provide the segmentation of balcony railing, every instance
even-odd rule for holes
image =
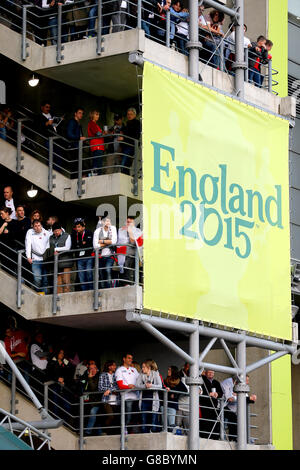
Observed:
[[[189,431],[188,406],[189,393],[181,392],[164,388],[152,388],[151,392],[157,392],[159,405],[157,411],[152,411],[153,399],[157,402],[157,398],[150,398],[145,400],[151,403],[150,410],[144,410],[141,406],[141,398],[140,393],[146,390],[135,388],[130,390],[136,393],[136,399],[130,400],[132,402],[130,408],[126,405],[127,401],[125,395],[129,390],[116,390],[115,392],[117,399],[114,409],[109,412],[104,407],[104,403],[101,392],[80,392],[80,378],[70,387],[48,379],[46,372],[36,370],[31,363],[23,360],[17,367],[29,383],[32,390],[43,404],[45,409],[56,419],[61,419],[66,427],[78,435],[80,451],[84,449],[84,439],[91,435],[118,435],[120,439],[120,449],[124,450],[126,446],[126,435],[131,434],[141,434],[153,432],[172,432],[178,435],[188,435]],[[200,403],[199,414],[200,438],[224,441],[236,441],[237,434],[231,432],[236,426],[236,421],[231,420],[227,407],[227,401],[223,398],[217,400],[217,405],[213,403],[212,399],[199,388],[199,399]],[[4,365],[0,379],[11,388],[11,399],[12,407],[15,407],[16,391],[25,395]],[[252,444],[258,440],[250,435],[253,430],[259,428],[251,422],[259,415],[251,412],[251,405],[247,403],[247,443]],[[178,400],[180,397],[186,400],[185,408],[181,403],[178,410]],[[177,408],[171,415],[170,408]]]
[[[138,193],[138,179],[141,173],[140,156],[140,146],[139,141],[123,134],[105,132],[94,137],[90,137],[77,141],[71,141],[55,132],[49,132],[49,137],[37,132],[33,116],[17,111],[17,114],[23,116],[16,119],[9,115],[11,126],[5,136],[6,141],[16,146],[16,172],[21,174],[23,157],[22,151],[27,153],[41,162],[48,166],[48,191],[52,193],[54,186],[54,170],[71,179],[77,178],[77,197],[82,197],[83,193],[84,177],[116,173],[123,173],[132,176],[132,192],[136,197]],[[89,142],[102,139],[104,149],[102,155],[95,156],[93,149],[96,145]]]
[[[47,295],[52,295],[52,314],[55,315],[58,310],[58,301],[60,293],[68,293],[72,291],[93,291],[93,304],[91,307],[97,312],[99,308],[99,290],[103,288],[112,288],[118,285],[121,287],[127,285],[135,286],[142,285],[142,269],[140,265],[139,253],[133,244],[121,244],[108,246],[114,253],[110,256],[105,256],[101,258],[101,249],[97,248],[96,250],[90,249],[94,255],[79,257],[79,253],[82,249],[66,251],[53,255],[50,261],[33,261],[32,268],[28,262],[23,249],[18,251],[0,241],[0,268],[16,278],[17,282],[16,301],[16,305],[20,310],[22,303],[22,291],[24,284],[34,291]],[[132,250],[134,254],[126,254],[126,260],[124,265],[118,265],[118,256],[124,257],[124,254],[118,255],[117,250],[123,251],[128,247]],[[85,282],[80,282],[80,275],[89,273],[89,279]],[[86,267],[82,268],[78,261],[84,262],[88,260],[92,262]],[[62,263],[71,265],[67,273],[63,270]],[[88,247],[84,250],[88,251]]]
[[[182,18],[181,23],[175,12],[162,8],[158,9],[157,5],[146,0],[126,1],[126,7],[122,8],[116,0],[101,1],[89,0],[78,1],[74,4],[70,2],[64,5],[59,4],[52,8],[39,8],[28,1],[22,7],[13,0],[3,0],[0,6],[0,21],[13,29],[22,34],[22,61],[26,60],[28,55],[27,46],[27,37],[41,45],[56,45],[57,52],[56,59],[58,63],[62,63],[63,57],[64,42],[84,39],[90,37],[96,37],[96,54],[101,55],[103,48],[103,40],[107,34],[135,28],[144,29],[146,37],[169,48],[173,48],[184,55],[188,55],[188,21]],[[229,37],[231,29],[227,31],[223,37],[204,27],[199,26],[199,41],[201,42],[200,59],[204,64],[208,64],[231,75],[235,75],[234,68],[235,59],[234,45]],[[251,52],[251,57],[248,56],[248,50],[246,47],[244,59],[247,66],[245,72],[245,81],[247,82],[251,79],[256,85],[272,92],[272,88],[279,83],[272,78],[279,73],[272,68],[272,60],[270,59],[261,64],[262,69],[260,72],[254,67],[255,53]]]

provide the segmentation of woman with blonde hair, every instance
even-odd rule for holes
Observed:
[[[159,432],[158,422],[159,398],[158,391],[155,391],[155,389],[162,389],[162,382],[158,371],[152,370],[151,367],[153,361],[144,361],[142,364],[142,370],[137,379],[136,387],[144,389],[140,394],[139,406],[142,413],[142,433],[153,432]]]
[[[90,150],[92,154],[92,168],[96,170],[96,174],[101,175],[101,168],[103,165],[103,157],[105,148],[104,145],[104,138],[102,137],[103,133],[101,128],[97,123],[100,117],[100,114],[98,110],[94,110],[90,112],[90,120],[88,124],[88,137],[94,137],[94,139],[90,140]]]

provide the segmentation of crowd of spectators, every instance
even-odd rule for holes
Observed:
[[[41,104],[39,113],[30,117],[22,127],[21,141],[22,149],[44,162],[49,159],[49,138],[54,136],[53,147],[53,165],[54,169],[63,173],[72,178],[78,176],[78,150],[80,141],[86,141],[83,145],[83,177],[118,172],[129,174],[137,147],[135,142],[138,142],[140,138],[141,128],[136,109],[132,107],[127,110],[125,122],[121,114],[114,114],[112,125],[104,125],[102,129],[99,124],[100,114],[96,108],[89,113],[89,121],[85,132],[81,123],[85,110],[81,107],[77,107],[70,119],[65,119],[65,115],[59,116],[53,115],[50,100],[44,100]],[[3,106],[0,110],[0,139],[16,142],[16,131],[17,126],[15,120],[18,116],[18,112],[14,113],[9,107]]]
[[[167,431],[179,434],[187,434],[189,427],[189,387],[187,379],[189,375],[189,364],[185,363],[181,370],[173,365],[168,367],[167,374],[164,379],[154,359],[146,359],[140,364],[133,361],[134,357],[131,352],[124,353],[120,365],[112,359],[105,362],[102,369],[95,358],[81,357],[75,352],[69,353],[60,344],[55,347],[46,342],[42,331],[38,328],[32,335],[11,323],[6,330],[3,344],[9,354],[23,372],[33,389],[42,394],[44,381],[52,381],[51,386],[50,410],[56,415],[68,421],[70,417],[79,411],[71,406],[79,403],[79,397],[83,395],[86,420],[85,425],[85,435],[120,434],[120,392],[124,393],[125,407],[125,425],[128,433],[161,432],[163,427],[164,404],[167,403]],[[237,398],[234,388],[237,378],[232,376],[222,382],[215,379],[213,370],[202,371],[203,385],[199,387],[200,404],[199,413],[201,438],[220,439],[220,406],[224,407],[224,414],[227,421],[229,440],[235,440],[237,432]],[[247,397],[248,403],[255,403],[257,396],[252,394]],[[163,400],[166,392],[168,398]],[[1,375],[5,376],[4,368]],[[223,397],[224,402],[218,401]]]
[[[39,26],[35,34],[36,41],[43,45],[47,45],[47,32],[49,28],[51,44],[56,44],[57,38],[57,17],[58,5],[62,5],[62,42],[97,36],[97,32],[95,28],[98,15],[98,2],[94,0],[37,0],[36,5],[37,11],[31,10],[32,14],[37,17]],[[170,29],[169,34],[170,44],[184,54],[188,54],[187,45],[189,38],[189,11],[184,6],[182,0],[142,0],[142,17],[141,26],[147,37],[165,44],[167,36],[167,12],[170,12]],[[228,31],[224,33],[224,13],[211,8],[208,14],[204,14],[205,6],[200,4],[198,21],[199,25],[199,39],[203,46],[200,52],[200,58],[205,62],[209,61],[212,66],[219,68],[221,60],[220,43],[224,40],[224,58],[227,70],[233,73],[235,32],[233,24],[229,25]],[[102,34],[106,35],[110,32],[117,32],[137,27],[137,0],[102,0]],[[249,49],[249,68],[250,72],[249,81],[260,87],[262,86],[261,66],[267,63],[271,57],[269,53],[272,48],[272,42],[260,35],[256,42],[251,42],[246,36],[244,46]],[[20,5],[28,3],[28,1],[16,0],[15,10]],[[13,0],[6,0],[8,5]],[[247,29],[245,24],[245,34]]]
[[[58,293],[70,292],[71,286],[71,273],[74,266],[75,282],[79,290],[85,291],[93,289],[95,250],[99,248],[99,288],[107,288],[134,284],[135,256],[136,251],[142,244],[142,232],[135,224],[134,217],[128,216],[125,224],[118,231],[107,216],[99,219],[94,231],[87,229],[85,220],[79,217],[75,218],[71,233],[67,232],[62,226],[57,216],[51,215],[44,223],[44,216],[37,210],[33,210],[29,218],[25,214],[25,205],[15,203],[12,186],[5,186],[4,191],[4,203],[0,210],[0,257],[2,266],[12,274],[16,273],[16,264],[17,256],[16,251],[25,248],[25,259],[23,263],[23,277],[32,286],[29,273],[33,273],[33,287],[41,294],[51,293],[53,285],[50,279],[53,273],[53,265],[54,255],[58,254]]]

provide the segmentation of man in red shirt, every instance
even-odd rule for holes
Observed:
[[[27,362],[25,362],[29,360],[29,355],[28,346],[30,341],[30,337],[28,333],[20,329],[16,329],[12,327],[6,328],[6,335],[4,339],[4,342],[6,350],[9,355],[17,364],[27,383],[29,380],[28,372],[31,372],[31,368]]]

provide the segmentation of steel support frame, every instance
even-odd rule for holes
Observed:
[[[238,380],[235,389],[238,396],[238,450],[243,450],[247,448],[247,413],[246,398],[249,388],[246,384],[246,374],[255,370],[287,354],[293,355],[297,349],[297,345],[251,336],[244,331],[228,331],[204,325],[195,320],[191,322],[184,321],[145,314],[135,311],[126,311],[126,321],[138,323],[147,331],[166,346],[190,364],[190,417],[189,450],[199,450],[199,420],[195,410],[199,410],[199,399],[198,388],[201,381],[199,374],[199,369],[204,368],[237,376]],[[213,346],[218,338],[233,367],[203,362],[204,358]],[[190,350],[188,354],[184,351],[165,335],[156,328],[161,328],[180,332],[189,335]],[[275,352],[267,357],[247,366],[246,361],[247,345]],[[201,354],[199,350],[199,335],[212,338]],[[227,345],[225,340],[235,344],[237,351],[237,360],[234,359]]]

